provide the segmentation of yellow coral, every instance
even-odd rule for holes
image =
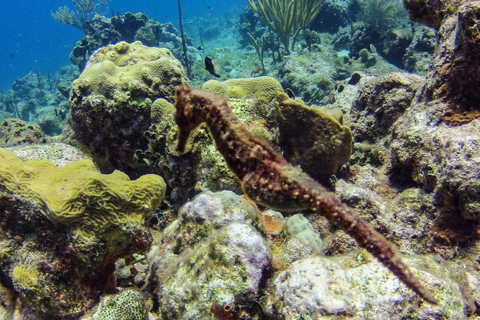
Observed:
[[[33,160],[24,162],[14,156],[11,151],[0,148],[0,191],[7,191],[35,202],[45,215],[52,220],[66,225],[72,230],[76,241],[87,242],[94,239],[102,232],[115,232],[112,227],[123,230],[122,226],[133,227],[142,227],[147,219],[159,205],[165,194],[166,185],[161,177],[156,175],[145,175],[136,180],[132,181],[124,173],[116,171],[111,174],[100,174],[90,160],[82,160],[61,168],[56,167],[50,161],[37,161]]]
[[[25,289],[32,290],[34,290],[38,285],[38,280],[41,275],[36,269],[30,270],[24,267],[20,266],[15,266],[12,273],[13,283]]]
[[[140,41],[130,44],[123,42],[106,46],[99,49],[92,55],[85,69],[78,79],[74,81],[73,87],[85,87],[90,92],[111,98],[126,91],[131,88],[150,83],[156,79],[160,83],[174,83],[178,84],[186,82],[183,72],[181,64],[168,49],[144,46]]]
[[[277,92],[283,92],[283,89],[280,83],[275,78],[265,76],[263,77],[236,79],[232,79],[221,82],[214,80],[207,81],[202,87],[202,89],[212,92],[224,98],[240,98],[252,95],[257,96],[263,103],[270,103],[276,96]]]

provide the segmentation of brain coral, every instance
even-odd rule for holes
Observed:
[[[172,102],[175,85],[187,83],[181,64],[168,49],[147,47],[138,42],[131,43],[121,42],[116,44],[101,48],[94,52],[87,64],[85,69],[78,79],[73,82],[70,98],[72,126],[75,132],[75,136],[82,146],[89,151],[102,172],[110,172],[114,169],[120,169],[125,172],[145,173],[145,163],[134,162],[134,154],[136,150],[147,150],[148,140],[143,136],[151,124],[151,111],[152,101],[161,97]]]
[[[276,92],[283,92],[283,89],[280,83],[274,78],[265,76],[263,77],[241,79],[232,79],[221,82],[214,80],[207,81],[202,87],[202,89],[212,92],[225,98],[241,98],[246,96],[255,95],[264,103],[270,103],[276,96]]]
[[[110,246],[109,251],[118,253],[125,249],[130,237],[129,232],[136,228],[142,228],[149,217],[159,205],[165,194],[166,185],[161,177],[156,175],[145,175],[136,180],[132,181],[122,172],[116,171],[108,175],[104,175],[97,172],[93,163],[89,160],[83,160],[73,163],[62,168],[58,168],[49,161],[32,161],[23,162],[6,149],[0,149],[0,192],[5,191],[28,199],[37,204],[47,218],[54,222],[68,226],[75,245],[83,247],[96,242],[98,237],[105,237]],[[116,236],[108,241],[108,233]]]
[[[134,181],[118,171],[108,175],[99,174],[90,160],[82,160],[61,168],[54,166],[51,162],[34,160],[23,162],[6,149],[0,149],[0,272],[4,280],[9,283],[21,299],[24,307],[39,315],[41,319],[75,319],[93,304],[101,292],[115,287],[114,264],[116,259],[133,253],[147,250],[151,242],[151,234],[146,225],[164,197],[166,187],[162,178],[155,175],[146,175]]]

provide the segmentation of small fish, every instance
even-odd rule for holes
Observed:
[[[59,116],[57,108],[54,109],[56,117],[60,117]]]
[[[210,10],[212,10],[212,7],[210,6],[206,7]]]
[[[289,98],[294,99],[295,99],[295,95],[293,91],[289,88],[288,89],[287,87],[286,92],[289,97]]]
[[[207,71],[211,74],[216,77],[220,77],[220,75],[216,73],[214,65],[211,58],[207,57],[205,57],[205,67]]]
[[[199,50],[204,50],[203,45],[202,47],[201,45],[196,48]]]
[[[15,54],[13,53],[11,53],[10,58],[11,59],[13,59]]]

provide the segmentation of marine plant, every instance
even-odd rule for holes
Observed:
[[[266,47],[266,40],[264,35],[260,38],[254,38],[249,32],[247,33],[252,42],[254,46],[258,56],[261,64],[262,72],[263,73],[265,72],[264,59],[264,55]]]
[[[92,14],[96,11],[99,6],[104,5],[110,2],[112,0],[72,0],[74,5],[75,9],[74,11],[68,8],[67,6],[59,7],[55,13],[51,12],[51,15],[53,19],[65,24],[71,25],[83,31],[85,27],[85,23]]]
[[[292,36],[291,48],[293,48],[300,31],[306,29],[319,13],[324,1],[325,0],[298,0],[294,1],[288,0],[248,0],[249,3],[253,10],[258,14],[260,18],[270,29],[276,33],[288,52],[290,52],[290,37]]]
[[[389,29],[396,24],[403,18],[407,18],[407,13],[400,0],[356,0],[360,6],[360,11],[358,17],[361,20],[368,26],[379,32],[380,34],[384,34]]]

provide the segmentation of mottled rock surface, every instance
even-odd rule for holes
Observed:
[[[232,317],[243,308],[255,315],[255,301],[258,300],[264,275],[270,262],[270,255],[265,240],[251,223],[251,218],[256,218],[254,209],[249,202],[230,192],[225,191],[217,194],[207,193],[201,194],[182,208],[179,219],[173,222],[165,231],[165,236],[162,241],[162,252],[156,263],[155,273],[157,281],[155,292],[159,300],[159,311],[160,319],[215,319],[214,313],[226,312]]]

